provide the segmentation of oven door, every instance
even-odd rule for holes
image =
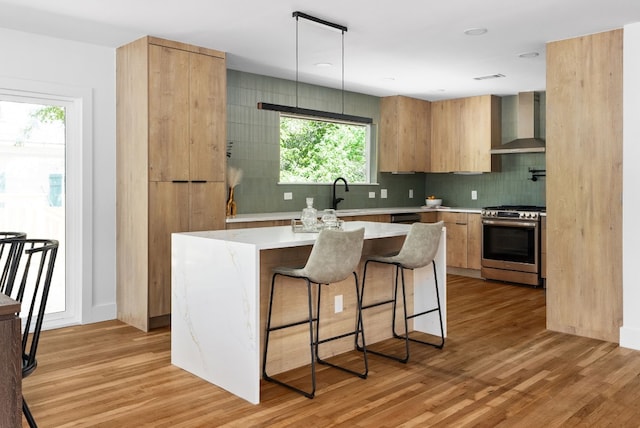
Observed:
[[[523,220],[489,219],[482,219],[482,267],[524,272],[539,273],[539,222]]]

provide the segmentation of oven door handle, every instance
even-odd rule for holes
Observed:
[[[499,220],[483,219],[482,224],[488,225],[492,225],[510,227],[518,227],[535,228],[538,224],[535,222],[519,221],[503,221]]]

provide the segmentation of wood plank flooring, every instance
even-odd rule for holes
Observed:
[[[117,321],[45,331],[41,340],[38,369],[23,382],[24,394],[40,427],[334,427],[417,427],[440,426],[471,427],[505,427],[640,426],[640,352],[621,348],[615,344],[548,331],[545,327],[545,291],[449,275],[448,292],[449,336],[443,350],[412,344],[410,362],[404,365],[370,354],[370,375],[366,381],[322,366],[318,370],[317,398],[310,400],[270,382],[262,384],[262,404],[254,406],[170,364],[170,329],[160,329],[147,334]],[[308,371],[298,369],[285,374],[292,379],[305,377]],[[377,345],[391,348],[400,344],[396,339]],[[361,356],[354,352],[338,358],[344,360]]]

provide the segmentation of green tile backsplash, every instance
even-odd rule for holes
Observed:
[[[239,214],[303,210],[306,197],[314,197],[314,206],[320,210],[331,205],[331,185],[306,185],[278,184],[279,170],[279,116],[277,112],[257,110],[257,102],[296,105],[296,82],[232,70],[227,71],[227,139],[233,143],[228,164],[243,169],[243,179],[234,192]],[[502,172],[469,176],[450,174],[401,174],[377,173],[377,185],[350,185],[350,191],[345,194],[343,183],[338,184],[337,194],[345,199],[339,208],[374,208],[424,205],[424,196],[432,194],[442,197],[447,206],[474,207],[511,203],[545,205],[544,177],[535,183],[529,180],[528,168],[545,169],[544,154],[503,155]],[[340,90],[299,83],[298,88],[298,107],[340,112],[342,108],[342,94]],[[379,98],[345,91],[345,113],[373,118],[373,135],[379,122]],[[502,134],[515,134],[513,122],[507,113]],[[471,190],[478,190],[478,201],[471,201]],[[503,97],[503,110],[506,103],[513,103],[514,97]],[[388,198],[380,199],[380,189],[387,189]],[[285,191],[293,194],[293,200],[283,200]],[[409,198],[409,189],[413,189],[414,198]],[[374,200],[369,198],[370,191],[375,193]]]
[[[535,182],[530,179],[529,168],[540,169],[545,169],[545,153],[530,153],[528,154],[516,154],[502,155],[502,172],[492,173],[486,173],[479,175],[433,174],[426,174],[426,183],[425,187],[427,195],[435,195],[442,198],[444,206],[478,208],[506,204],[545,205],[545,178],[540,178]],[[471,200],[471,191],[476,189],[478,196],[478,200]]]

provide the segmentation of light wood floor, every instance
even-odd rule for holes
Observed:
[[[310,400],[274,384],[262,384],[262,404],[254,406],[170,364],[170,331],[163,329],[146,334],[117,321],[46,331],[41,339],[39,365],[35,373],[24,381],[24,394],[40,427],[251,427],[258,426],[299,427],[373,427],[480,426],[485,427],[640,426],[640,352],[619,348],[616,344],[545,331],[544,290],[519,287],[450,275],[448,287],[449,337],[443,350],[413,344],[411,360],[405,365],[370,355],[370,377],[364,380],[324,367],[319,368],[317,397]],[[293,377],[304,375],[305,371],[297,370],[287,374]],[[397,345],[399,341],[389,340],[384,345]]]

